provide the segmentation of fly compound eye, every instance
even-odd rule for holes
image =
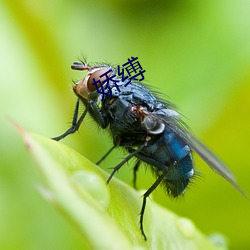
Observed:
[[[71,67],[72,69],[77,70],[88,70],[88,72],[86,76],[81,80],[74,85],[73,89],[77,96],[78,96],[88,101],[89,95],[92,91],[93,92],[102,85],[104,84],[108,77],[110,77],[111,73],[111,69],[107,67],[89,67],[88,65],[81,62],[74,62]],[[95,83],[94,85],[92,84]]]
[[[108,72],[108,68],[98,68],[100,69],[96,69],[90,70],[88,75],[89,77],[87,81],[87,87],[90,92],[92,92],[94,91],[106,82],[104,81],[107,80],[107,77],[110,77],[111,73],[112,72]],[[96,84],[93,84],[94,83]]]
[[[165,125],[162,123],[158,121],[152,117],[146,116],[148,117],[145,117],[142,123],[149,133],[154,134],[159,134],[163,132],[165,128]]]

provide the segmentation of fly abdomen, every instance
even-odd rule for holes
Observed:
[[[182,159],[190,153],[190,147],[182,140],[172,131],[171,130],[167,130],[167,131],[164,136],[165,136],[167,144],[168,144],[168,150],[169,150],[172,157],[174,159],[177,161],[181,160]]]
[[[194,174],[194,172],[192,158],[191,154],[188,154],[182,159],[178,162],[173,162],[170,166],[163,181],[163,185],[164,185],[169,195],[176,197],[184,193],[185,189],[186,189],[190,181],[190,179]]]
[[[165,134],[166,140],[168,143],[168,151],[170,155],[171,160],[166,164],[169,166],[167,171],[166,176],[163,182],[169,194],[175,197],[181,194],[183,194],[186,188],[190,181],[190,178],[194,175],[193,162],[190,147],[173,132],[170,130]]]

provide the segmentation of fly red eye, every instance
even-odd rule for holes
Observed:
[[[101,85],[101,84],[103,85],[105,80],[110,76],[111,72],[110,72],[106,74],[105,74],[107,72],[108,70],[108,68],[102,68],[97,70],[92,73],[90,71],[90,75],[87,83],[87,87],[90,92],[92,92],[96,90],[96,87],[97,85],[98,89]],[[93,79],[95,79],[96,84],[97,82],[96,86],[92,84],[94,83],[94,81]],[[105,75],[101,77],[100,76],[104,74]]]

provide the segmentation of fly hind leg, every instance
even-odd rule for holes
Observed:
[[[149,189],[144,193],[143,198],[142,206],[140,214],[140,229],[142,234],[144,238],[144,240],[148,240],[147,239],[146,235],[144,231],[143,222],[144,214],[146,206],[146,200],[148,197],[157,187],[162,181],[166,175],[166,172],[163,172],[157,179]]]

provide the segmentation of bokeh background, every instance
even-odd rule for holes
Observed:
[[[249,176],[250,172],[249,151],[250,132],[249,127],[250,91],[250,1],[245,0],[175,1],[134,1],[130,0],[114,1],[59,1],[39,0],[35,1],[0,1],[0,8],[0,249],[81,249],[82,237],[58,212],[39,195],[34,186],[39,182],[39,175],[19,136],[7,118],[11,118],[26,129],[50,137],[59,135],[69,127],[76,99],[72,91],[72,80],[83,78],[83,73],[73,71],[69,68],[73,61],[86,56],[89,62],[109,62],[113,64],[124,64],[130,56],[137,56],[145,72],[146,81],[163,93],[178,106],[186,121],[194,133],[225,161],[237,177],[239,184],[250,197]],[[224,234],[230,242],[230,249],[250,249],[250,203],[228,183],[209,169],[201,160],[195,157],[197,169],[203,176],[197,179],[183,197],[175,201],[166,196],[161,187],[154,193],[153,199],[182,216],[190,218],[206,234],[217,232]],[[89,117],[81,127],[79,132],[62,141],[95,162],[110,148],[112,142],[105,132],[99,130]],[[146,189],[154,180],[149,170],[142,168],[139,173],[138,187]],[[122,151],[117,150],[101,165],[107,169],[118,163],[124,156]],[[132,185],[132,164],[129,164],[119,171],[117,177]]]

